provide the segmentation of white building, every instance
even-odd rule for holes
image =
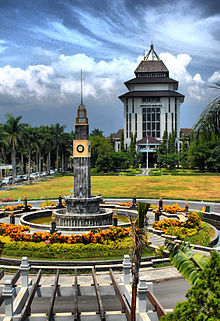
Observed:
[[[146,165],[146,156],[149,156],[149,166],[156,162],[152,157],[157,147],[161,142],[163,134],[165,130],[169,133],[175,130],[178,144],[180,128],[180,105],[184,100],[184,95],[177,92],[178,88],[178,81],[169,78],[169,72],[162,60],[160,60],[153,48],[151,44],[151,48],[134,72],[137,77],[125,82],[125,84],[129,91],[119,97],[124,104],[124,137],[125,147],[129,148],[131,134],[136,135],[137,149],[144,154],[144,162]]]

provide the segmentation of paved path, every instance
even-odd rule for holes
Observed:
[[[148,176],[151,169],[152,168],[147,168],[142,170],[144,171],[139,175],[137,176]]]

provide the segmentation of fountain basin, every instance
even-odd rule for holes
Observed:
[[[111,225],[112,223],[112,217],[113,211],[110,209],[99,209],[99,213],[71,213],[67,211],[67,213],[65,209],[57,209],[53,211],[57,224],[58,228],[63,227],[77,228],[78,230],[82,228],[83,231],[86,227],[90,228],[88,229],[96,227],[95,228],[107,225]]]
[[[92,196],[87,198],[85,197],[81,197],[77,198],[73,196],[69,196],[65,198],[67,212],[75,214],[91,214],[98,213],[100,212],[99,208],[99,204],[103,201],[101,196],[97,195],[98,196]]]

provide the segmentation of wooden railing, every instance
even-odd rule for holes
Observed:
[[[95,289],[97,301],[98,303],[99,312],[101,321],[105,321],[105,314],[102,301],[100,294],[99,287],[95,273],[94,267],[92,270],[92,275]]]
[[[39,281],[40,283],[41,274],[41,270],[39,270],[39,271],[36,278],[35,282],[33,284],[28,297],[26,302],[21,313],[21,315],[18,320],[21,321],[25,321],[26,317],[30,315],[31,311],[31,304],[33,300],[35,293],[38,287]]]
[[[54,314],[53,313],[54,304],[57,291],[59,276],[59,269],[57,269],[56,277],[55,278],[54,282],[54,286],[52,294],[49,305],[47,316],[47,320],[50,321]]]
[[[157,299],[152,293],[148,291],[147,293],[147,297],[157,313],[159,317],[166,315],[165,309],[163,307]]]
[[[110,277],[112,281],[114,288],[115,292],[119,299],[122,307],[122,312],[125,312],[126,317],[128,321],[130,321],[131,315],[131,309],[125,297],[121,292],[119,288],[118,284],[116,280],[113,272],[111,268],[110,267],[109,274],[110,272]]]

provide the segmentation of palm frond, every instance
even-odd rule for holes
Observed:
[[[191,284],[195,284],[199,276],[199,272],[202,271],[209,260],[209,258],[204,255],[198,253],[194,254],[192,254],[192,249],[194,248],[191,248],[189,243],[187,244],[183,242],[181,244],[177,244],[174,242],[169,240],[165,240],[165,245],[167,249],[170,253],[170,259],[172,263],[178,270],[187,281]]]

